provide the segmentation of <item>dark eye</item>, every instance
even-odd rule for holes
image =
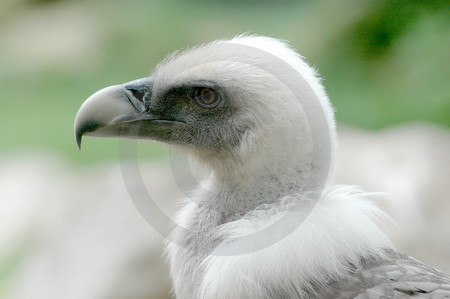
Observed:
[[[210,88],[202,87],[198,87],[196,88],[195,89],[194,100],[199,106],[203,108],[210,109],[215,108],[221,102],[221,98],[220,93],[215,90]]]

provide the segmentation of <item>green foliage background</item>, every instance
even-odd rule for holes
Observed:
[[[243,33],[267,35],[287,40],[318,70],[324,80],[324,84],[336,109],[338,122],[369,129],[376,129],[405,122],[423,120],[448,126],[450,121],[449,55],[450,35],[449,6],[446,1],[381,1],[377,0],[307,1],[127,1],[121,0],[75,1],[22,1],[4,0],[0,6],[0,154],[38,149],[59,151],[77,162],[85,164],[116,159],[118,155],[118,140],[86,139],[83,154],[79,153],[73,140],[72,125],[77,109],[88,96],[100,88],[146,76],[165,55],[175,50],[220,38],[229,37]],[[146,157],[159,157],[167,153],[160,145],[146,146]]]

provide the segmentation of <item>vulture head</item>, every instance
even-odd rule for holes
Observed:
[[[161,62],[148,77],[104,88],[89,97],[81,107],[75,119],[75,135],[79,147],[83,135],[98,137],[114,137],[157,140],[185,150],[212,170],[218,180],[239,184],[250,181],[263,181],[262,175],[287,185],[291,188],[313,189],[322,187],[331,172],[336,143],[334,119],[331,106],[313,69],[306,64],[303,59],[282,42],[271,38],[255,36],[241,36],[228,40],[221,40],[173,54]]]

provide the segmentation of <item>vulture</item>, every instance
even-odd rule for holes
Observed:
[[[450,298],[450,277],[396,250],[380,227],[388,217],[370,201],[374,195],[354,186],[333,185],[337,139],[333,108],[315,70],[285,42],[270,37],[241,35],[230,39],[216,41],[171,54],[160,63],[148,77],[100,89],[83,103],[76,116],[74,126],[76,142],[80,148],[82,136],[112,137],[157,140],[185,152],[208,170],[208,176],[199,184],[176,217],[176,223],[166,244],[174,295],[178,298],[400,298],[411,296],[439,298]]]

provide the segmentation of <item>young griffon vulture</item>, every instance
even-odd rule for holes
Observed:
[[[448,276],[396,251],[376,223],[383,213],[367,201],[368,194],[354,187],[332,186],[337,140],[332,107],[314,70],[296,53],[283,42],[271,38],[256,36],[240,36],[229,40],[220,40],[169,56],[156,69],[151,76],[120,85],[107,87],[92,95],[81,107],[75,119],[75,135],[79,146],[83,135],[158,140],[185,150],[210,170],[210,176],[198,186],[189,203],[178,214],[178,225],[173,231],[167,247],[176,298],[293,298],[328,297],[351,298],[405,297],[411,295],[450,297],[450,280]]]

